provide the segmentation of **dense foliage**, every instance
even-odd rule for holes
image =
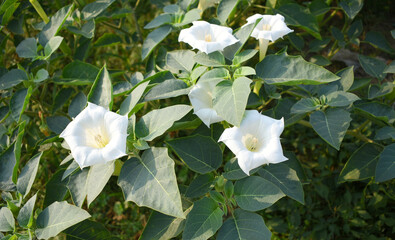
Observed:
[[[224,0],[134,1],[114,0],[36,1],[2,0],[0,7],[0,124],[0,239],[176,239],[391,239],[395,234],[395,139],[394,80],[395,66],[393,1],[333,0]],[[211,28],[216,31],[203,35],[205,43],[219,43],[216,33],[227,39],[224,43],[209,46],[196,43],[194,27]],[[276,15],[279,33],[266,34],[277,27],[264,18],[248,18],[256,14]]]

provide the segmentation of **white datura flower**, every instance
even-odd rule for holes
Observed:
[[[244,27],[250,24],[255,24],[256,20],[261,19],[257,25],[252,32],[251,36],[257,39],[264,39],[269,40],[273,42],[287,34],[294,31],[287,27],[284,21],[284,17],[280,14],[272,15],[266,15],[256,14],[246,19],[248,23],[241,27]]]
[[[202,120],[205,125],[210,128],[210,124],[217,122],[219,122],[223,120],[217,113],[213,108],[213,104],[212,91],[217,83],[215,80],[210,82],[198,82],[191,90],[188,95],[191,103],[194,109],[194,113]]]
[[[88,106],[71,121],[60,135],[60,137],[64,138],[70,148],[73,159],[77,162],[81,169],[92,165],[105,163],[119,158],[126,155],[126,144],[128,120],[127,116],[123,116],[107,110],[102,107],[88,102]]]
[[[222,134],[219,140],[225,143],[228,148],[236,155],[240,168],[248,175],[251,170],[265,164],[274,163],[279,163],[287,160],[283,153],[280,141],[280,135],[284,128],[284,119],[278,120],[263,115],[255,110],[247,110],[241,123],[240,127],[227,128]]]
[[[222,51],[226,47],[231,45],[239,41],[232,34],[232,30],[231,28],[208,23],[209,22],[203,21],[194,21],[193,26],[187,29],[182,29],[179,35],[178,41],[187,43],[195,49],[196,48],[202,52],[204,52],[207,54],[217,51]]]

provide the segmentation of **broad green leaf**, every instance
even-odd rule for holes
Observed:
[[[395,141],[395,128],[389,126],[385,126],[377,131],[374,139],[377,140],[394,139]]]
[[[193,135],[195,136],[190,136],[176,139],[166,142],[176,153],[190,169],[201,174],[204,174],[218,169],[222,162],[222,152],[218,144],[210,137],[198,135]]]
[[[376,78],[380,80],[380,81],[384,79],[386,76],[387,75],[384,71],[386,67],[386,64],[382,61],[378,59],[367,56],[362,55],[358,55],[358,58],[360,63],[362,67],[365,71],[367,73],[371,76]]]
[[[268,165],[260,169],[258,172],[261,177],[271,182],[281,189],[282,192],[288,196],[294,199],[304,205],[304,192],[300,181],[297,175],[295,170],[292,169],[285,164],[281,163],[277,163],[279,164],[274,164]]]
[[[233,77],[234,75],[234,79],[235,78],[251,75],[255,75],[256,73],[254,68],[246,66],[243,66],[235,70]]]
[[[355,109],[367,117],[373,120],[378,119],[387,123],[388,123],[392,124],[395,120],[395,111],[389,106],[388,105],[377,102],[365,102],[367,103],[363,103],[356,105],[355,104]]]
[[[332,107],[344,107],[348,106],[359,99],[359,97],[352,93],[345,92],[341,91],[337,91],[331,93],[326,96],[327,100],[327,104]]]
[[[170,13],[174,14],[181,11],[181,10],[178,4],[169,4],[171,5],[166,5],[163,9],[164,12],[166,13]]]
[[[304,98],[302,99],[301,99],[297,102],[291,107],[291,113],[294,114],[298,114],[307,113],[315,110],[321,106],[315,101],[311,98]]]
[[[395,51],[391,46],[385,37],[381,32],[371,31],[367,33],[364,41],[367,42],[373,46],[378,48],[390,54],[394,54],[395,52]]]
[[[363,0],[342,0],[339,4],[339,5],[344,11],[350,19],[354,19],[355,17],[362,8],[363,6]]]
[[[225,60],[224,56],[221,52],[217,51],[209,54],[203,53],[205,52],[200,52],[193,57],[195,61],[199,64],[209,67],[220,67],[224,65],[225,65]]]
[[[340,79],[338,83],[337,81],[339,88],[339,90],[348,91],[351,87],[353,85],[354,79],[354,71],[353,66],[352,66],[345,68],[336,73],[336,75],[340,77]]]
[[[23,168],[21,172],[18,177],[17,185],[17,189],[19,193],[21,193],[23,197],[27,197],[26,196],[30,191],[35,179],[39,165],[40,159],[42,155],[43,151],[33,156]]]
[[[222,226],[222,220],[223,212],[215,201],[206,197],[202,199],[195,202],[191,211],[188,215],[186,220],[185,227],[182,237],[182,239],[192,239],[190,240],[199,239],[208,239],[215,234],[217,230]]]
[[[320,111],[313,112],[310,116],[310,123],[319,136],[338,151],[340,149],[340,145],[344,137],[352,119],[350,117],[350,113],[344,109],[338,108],[331,108],[324,111],[326,112]]]
[[[194,51],[188,50],[175,50],[177,51],[168,52],[166,58],[166,64],[169,68],[178,73],[178,71],[184,71],[191,72],[195,63],[194,58],[195,54],[196,55]]]
[[[16,164],[16,159],[14,149],[15,143],[11,145],[6,150],[1,153],[0,158],[0,189],[4,191],[10,191],[14,189],[14,184],[12,180],[13,175],[13,171]]]
[[[373,99],[386,96],[386,95],[391,94],[394,88],[394,84],[390,82],[386,82],[381,85],[382,86],[374,85],[370,85],[368,91],[368,99]]]
[[[274,184],[260,177],[256,176],[249,176],[249,177],[236,181],[234,189],[234,193],[235,199],[240,208],[249,211],[256,211],[264,209],[272,205],[281,198],[285,196],[283,192]]]
[[[200,175],[195,178],[190,184],[185,194],[186,197],[191,198],[199,197],[209,192],[212,188],[215,183],[213,175],[209,173],[209,174]]]
[[[144,29],[152,29],[161,26],[165,24],[169,24],[172,23],[172,14],[164,13],[165,14],[161,14],[154,18],[154,19],[144,26]]]
[[[381,153],[379,157],[375,171],[375,180],[378,182],[383,182],[395,178],[395,160],[394,155],[395,157],[395,145],[393,142],[393,144],[386,146],[382,152]]]
[[[52,110],[52,114],[53,114],[63,106],[68,101],[72,94],[73,94],[74,90],[73,88],[62,88],[56,95],[54,101]]]
[[[56,134],[60,134],[66,127],[70,122],[70,121],[67,117],[61,116],[51,116],[46,118],[46,122],[50,130],[56,133]]]
[[[314,15],[317,16],[324,14],[330,10],[331,10],[331,7],[330,7],[326,4],[324,0],[313,0],[308,7],[309,7],[310,12]]]
[[[393,61],[388,65],[387,65],[384,71],[384,73],[395,73],[395,61]]]
[[[31,226],[33,222],[33,212],[36,200],[37,194],[34,195],[34,196],[30,198],[20,210],[17,217],[18,223],[21,226],[25,228],[27,228]]]
[[[107,70],[106,66],[103,66],[103,67],[99,72],[93,84],[87,97],[88,101],[97,105],[99,105],[107,109],[111,110],[113,102],[112,85],[110,76],[108,71]]]
[[[50,39],[54,37],[61,29],[66,20],[70,15],[71,14],[74,7],[74,5],[69,5],[62,8],[58,11],[51,17],[49,22],[44,26],[42,30],[38,35],[38,39],[39,43],[43,46],[46,46]]]
[[[9,106],[4,106],[0,107],[0,122],[1,122],[9,116]]]
[[[216,239],[221,240],[250,240],[255,239],[266,240],[270,240],[272,235],[261,216],[255,213],[248,212],[239,208],[234,211],[233,217],[226,220],[222,226],[219,231]]]
[[[215,82],[213,81],[218,81],[218,82],[225,79],[230,79],[230,74],[228,70],[224,68],[215,68],[205,73],[200,77],[199,82],[206,82],[210,81]]]
[[[67,240],[83,240],[81,239],[88,240],[119,240],[119,238],[113,236],[110,231],[105,228],[103,224],[96,222],[88,220],[85,220],[81,222],[70,227],[63,231],[67,236]]]
[[[68,114],[69,116],[74,118],[75,117],[84,109],[87,104],[87,98],[83,92],[79,92],[72,100],[69,106],[68,110]]]
[[[307,62],[300,56],[289,56],[284,53],[277,55],[269,55],[264,58],[261,62],[256,65],[256,70],[257,76],[264,80],[266,84],[285,85],[312,84],[314,85],[327,83],[335,81],[339,79],[339,77],[324,68],[311,63]]]
[[[97,0],[97,1],[87,4],[81,11],[82,18],[87,21],[95,18],[111,5],[116,0]]]
[[[177,27],[181,27],[188,24],[192,23],[192,22],[200,19],[202,17],[200,16],[201,10],[197,8],[196,8],[189,11],[184,15],[182,20],[181,23],[175,23],[174,26]]]
[[[289,40],[290,40],[290,42],[297,50],[302,51],[305,45],[305,41],[304,41],[303,37],[300,37],[302,36],[295,34],[297,33],[290,33],[287,35]]]
[[[198,78],[202,76],[202,74],[206,72],[208,68],[204,66],[200,66],[193,69],[193,70],[190,75],[191,81],[195,82]]]
[[[303,182],[307,182],[307,177],[305,172],[301,164],[296,157],[295,153],[293,152],[288,151],[284,151],[284,156],[288,158],[288,160],[282,163],[293,169],[296,173],[300,181],[301,180]]]
[[[159,43],[169,35],[173,28],[169,25],[164,25],[154,30],[150,33],[149,33],[144,41],[142,49],[142,60],[145,60],[148,56]]]
[[[367,143],[362,146],[353,153],[347,162],[342,170],[338,179],[339,183],[347,181],[357,181],[362,180],[373,177],[375,175],[375,171],[378,160],[382,151],[383,150],[381,146],[374,144]]]
[[[327,66],[331,64],[332,62],[328,59],[320,55],[315,55],[310,58],[310,62],[315,64],[319,66]]]
[[[51,204],[56,201],[63,201],[68,191],[67,184],[69,180],[68,178],[62,180],[63,172],[64,174],[64,169],[62,169],[55,172],[55,173],[47,183],[45,187],[46,193],[45,191],[44,206],[47,206]]]
[[[100,69],[88,63],[82,62],[78,60],[75,60],[64,67],[62,74],[62,78],[60,79],[55,81],[55,83],[62,84],[83,85],[93,83],[95,80],[100,71]]]
[[[177,184],[174,166],[174,161],[167,155],[167,148],[152,148],[145,151],[144,152],[141,157],[134,157],[127,160],[122,167],[118,180],[118,184],[121,188],[127,201],[132,201],[141,206],[146,206],[155,210],[171,216],[185,218],[182,210],[181,199]]]
[[[118,44],[122,42],[122,39],[119,35],[110,33],[105,33],[101,36],[100,36],[94,44],[95,48],[96,47],[110,46]]]
[[[93,20],[90,20],[85,23],[85,25],[84,23],[80,29],[75,26],[68,26],[67,29],[73,33],[79,35],[81,35],[86,38],[90,38],[89,39],[94,37],[95,29],[95,21]]]
[[[27,88],[29,89],[25,88],[21,89],[15,92],[11,99],[10,104],[11,115],[15,121],[20,122],[22,114],[27,107],[32,91],[32,87]]]
[[[11,211],[11,210],[6,207],[2,207],[0,210],[0,232],[4,232],[13,231],[15,227],[15,220]]]
[[[239,41],[234,44],[227,47],[223,50],[223,53],[226,58],[230,60],[232,60],[236,54],[240,52],[244,45],[246,43],[250,36],[257,23],[260,21],[258,20],[254,23],[256,24],[250,24],[246,26],[239,29],[234,35]]]
[[[362,34],[363,29],[363,25],[361,20],[355,20],[351,25],[348,31],[347,30],[347,34],[349,38],[350,39],[354,39],[358,37]]]
[[[237,66],[249,60],[250,59],[255,56],[258,51],[259,50],[253,49],[247,49],[235,55],[232,61],[232,64]]]
[[[317,53],[324,49],[330,42],[331,40],[331,38],[323,38],[322,40],[318,39],[315,39],[311,41],[310,40],[308,52],[315,52]]]
[[[311,11],[307,8],[295,3],[290,3],[282,5],[278,8],[273,10],[277,13],[279,13],[285,17],[285,21],[288,25],[295,26],[299,27],[305,30],[313,36],[318,39],[321,39],[321,36],[319,32],[319,28],[318,23],[314,15],[309,12]]]
[[[25,80],[28,80],[27,74],[22,70],[18,69],[12,69],[7,73],[1,76],[0,81],[0,90],[3,90],[8,89],[17,85]]]
[[[87,195],[88,187],[89,189],[87,178],[88,180],[89,168],[85,168],[85,169],[80,170],[70,176],[69,179],[67,186],[69,190],[74,204],[79,207],[82,207],[83,204]]]
[[[237,158],[233,158],[225,164],[224,169],[225,172],[223,174],[224,177],[229,180],[237,180],[242,179],[248,177],[248,175],[244,173],[244,171],[240,168],[239,164],[238,166]],[[252,169],[250,172],[250,176],[251,175],[255,173],[259,170],[257,167],[256,169]]]
[[[43,59],[48,59],[52,54],[53,53],[58,49],[60,45],[63,40],[63,37],[58,36],[54,36],[48,41],[44,48],[44,52],[45,58]]]
[[[119,112],[119,114],[123,115],[127,115],[131,112],[138,102],[143,94],[149,83],[149,81],[147,81],[137,86],[125,99],[121,104]]]
[[[38,215],[36,223],[37,227],[35,233],[38,239],[47,239],[51,237],[54,237],[64,230],[90,217],[90,214],[84,210],[75,206],[69,204],[65,201],[61,202],[55,202],[46,208]]]
[[[237,4],[241,1],[239,0],[221,0],[217,8],[217,17],[219,21],[220,21],[222,25],[225,25],[227,20],[232,13],[233,12],[234,12],[237,6]]]
[[[359,79],[354,79],[354,81],[352,85],[348,91],[353,91],[361,89],[366,86],[370,84],[372,80],[372,78],[361,78]]]
[[[184,81],[177,79],[170,79],[158,84],[149,90],[147,94],[145,95],[143,100],[144,102],[149,101],[162,99],[166,99],[179,96],[188,94],[190,92],[190,88],[188,88],[188,86]]]
[[[114,172],[115,168],[115,161],[111,161],[103,164],[98,164],[91,166],[88,174],[87,181],[87,202],[88,206],[92,203],[95,198],[101,193],[107,183]]]
[[[24,58],[33,58],[37,57],[37,42],[35,38],[26,38],[17,46],[16,51],[19,57]]]
[[[186,105],[175,105],[161,109],[154,110],[145,115],[140,119],[136,125],[136,129],[135,133],[137,137],[147,141],[151,141],[155,138],[161,135],[168,129],[172,126],[174,122],[180,119],[186,115],[193,107]]]
[[[218,115],[225,119],[225,120],[233,125],[238,126],[240,125],[247,103],[250,92],[250,85],[252,81],[248,78],[244,77],[240,77],[232,82],[227,80],[223,81],[216,85],[214,89],[213,96],[213,108],[217,111]]]

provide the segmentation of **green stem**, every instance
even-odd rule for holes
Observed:
[[[47,23],[49,22],[49,18],[48,17],[42,8],[39,2],[37,1],[39,0],[29,0],[32,5],[43,20],[46,24]]]

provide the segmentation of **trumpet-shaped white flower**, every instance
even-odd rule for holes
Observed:
[[[207,54],[217,51],[222,51],[226,47],[231,45],[239,41],[232,34],[232,29],[228,27],[218,26],[220,25],[211,24],[205,21],[194,21],[193,26],[187,29],[181,30],[178,40],[180,42],[185,42],[192,46],[194,49],[196,48],[203,52]]]
[[[213,108],[213,104],[212,91],[217,83],[216,81],[212,81],[208,82],[198,82],[191,90],[188,96],[194,109],[194,113],[202,120],[205,125],[210,128],[211,123],[219,122],[223,120],[217,113]]]
[[[126,155],[126,144],[128,120],[127,116],[123,116],[107,110],[102,107],[88,102],[88,106],[71,121],[60,135],[60,137],[64,138],[70,148],[73,158],[79,165],[81,169],[85,167],[108,162]]]
[[[273,42],[287,34],[294,31],[287,27],[284,21],[284,17],[280,14],[272,15],[266,15],[256,14],[246,19],[248,23],[241,27],[244,27],[250,24],[255,24],[256,20],[261,19],[261,20],[254,29],[251,36],[257,39],[264,39],[269,40]]]
[[[280,141],[280,135],[284,128],[284,119],[278,120],[262,115],[257,110],[247,110],[241,123],[240,127],[236,127],[225,129],[219,140],[225,143],[230,150],[236,155],[240,168],[248,175],[251,170],[265,164],[274,163],[279,163],[287,160],[283,153]]]

